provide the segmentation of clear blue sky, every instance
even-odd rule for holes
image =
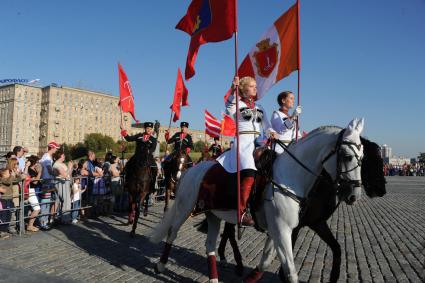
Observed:
[[[301,79],[302,129],[309,131],[321,125],[331,124],[344,126],[354,117],[366,117],[366,126],[364,135],[381,144],[385,143],[392,147],[395,154],[413,157],[425,149],[425,127],[424,122],[425,98],[425,0],[318,1],[301,0],[301,46],[302,66]],[[0,78],[40,78],[42,86],[55,82],[61,85],[86,88],[118,95],[117,61],[121,62],[131,82],[136,102],[136,115],[141,121],[158,119],[164,124],[168,124],[169,112],[178,66],[184,70],[189,38],[185,33],[173,28],[185,13],[190,1],[165,0],[161,1],[84,1],[80,0],[66,1],[34,1],[2,0],[0,11]],[[190,106],[182,110],[182,119],[190,122],[192,128],[203,128],[203,109],[207,109],[218,117],[223,109],[223,96],[230,84],[234,72],[233,39],[225,42],[201,46],[196,65],[197,74],[187,83]],[[239,2],[239,53],[241,60],[261,35],[296,0],[244,0]],[[270,114],[276,108],[275,97],[282,90],[296,90],[296,71],[291,76],[276,84],[260,102]]]

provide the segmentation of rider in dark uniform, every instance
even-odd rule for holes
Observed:
[[[219,141],[219,137],[214,137],[214,142],[210,147],[208,151],[212,153],[212,158],[216,159],[217,157],[221,155],[223,151],[221,145],[217,142]]]
[[[132,136],[128,135],[127,131],[125,129],[121,131],[121,135],[123,136],[125,140],[130,142],[135,141],[136,143],[136,148],[135,153],[126,164],[125,169],[126,176],[132,176],[134,167],[141,161],[144,153],[147,149],[148,155],[147,160],[151,168],[151,172],[154,180],[156,179],[158,169],[155,161],[153,155],[155,151],[157,144],[157,139],[152,136],[153,130],[153,122],[144,122],[144,132]],[[153,189],[155,184],[153,180]],[[143,163],[139,165],[144,165]]]
[[[165,136],[165,138],[168,144],[170,144],[174,143],[174,146],[173,151],[170,155],[171,158],[181,151],[186,153],[188,157],[188,167],[192,167],[192,161],[189,155],[190,152],[193,147],[193,143],[191,135],[187,132],[189,124],[188,122],[182,122],[180,123],[181,131],[176,133],[170,138],[168,133],[170,132],[166,131]]]

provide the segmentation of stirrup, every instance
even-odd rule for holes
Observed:
[[[240,220],[240,223],[241,227],[254,227],[255,223],[251,216],[248,215],[246,211],[244,213],[243,212]],[[244,219],[245,217],[245,221],[244,223]]]

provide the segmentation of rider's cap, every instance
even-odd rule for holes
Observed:
[[[219,137],[214,137],[214,141],[219,140],[220,140]]]
[[[145,122],[144,124],[144,128],[151,127],[149,128],[153,128],[153,122]]]
[[[189,127],[189,123],[187,122],[181,122],[180,125],[180,127]]]

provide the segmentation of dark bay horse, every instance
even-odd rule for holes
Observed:
[[[192,165],[192,164],[187,153],[183,151],[177,151],[172,154],[167,161],[164,161],[164,168],[163,166],[164,171],[165,191],[165,202],[164,211],[167,211],[171,194],[171,193],[175,194],[175,189],[179,179],[184,171]]]
[[[137,162],[133,162],[133,168],[129,171],[132,173],[128,176],[126,176],[125,187],[129,194],[129,204],[128,225],[132,224],[132,229],[130,233],[131,236],[134,237],[137,224],[140,214],[140,204],[144,202],[145,198],[151,193],[154,188],[154,184],[156,177],[152,172],[151,163],[152,165],[151,158],[146,148],[146,151],[142,153],[141,159]],[[145,210],[147,213],[147,204],[145,204]]]
[[[333,263],[330,278],[330,282],[336,282],[340,276],[341,254],[341,248],[338,242],[328,226],[327,221],[337,208],[339,203],[336,200],[337,192],[333,186],[329,176],[326,172],[322,172],[323,178],[318,179],[309,196],[301,215],[298,226],[293,230],[292,237],[292,246],[294,247],[301,228],[306,226],[315,231],[322,240],[331,248],[333,255]],[[361,137],[361,141],[364,147],[364,156],[361,170],[363,186],[367,195],[372,198],[385,196],[386,192],[385,183],[386,185],[383,169],[383,161],[380,154],[380,147],[375,143]],[[235,236],[235,225],[226,223],[218,250],[219,258],[225,261],[225,248],[227,240],[230,241],[234,254],[236,265],[236,273],[241,276],[244,270],[242,259]],[[256,282],[261,278],[262,274],[256,267],[245,280],[245,282]],[[279,271],[280,277],[283,278],[282,270]]]

